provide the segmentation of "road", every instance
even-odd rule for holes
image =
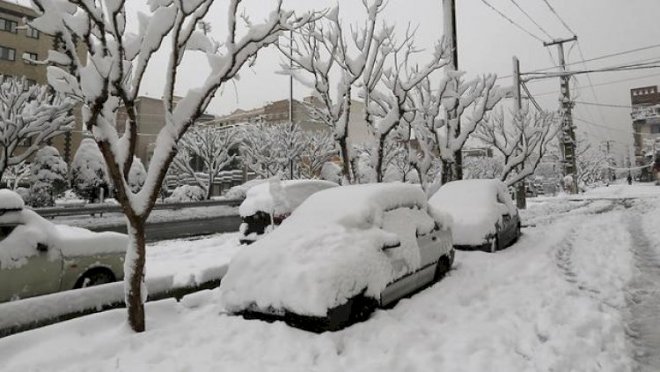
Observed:
[[[171,239],[186,238],[186,237],[208,235],[218,233],[237,232],[242,219],[237,215],[205,217],[192,219],[172,221],[148,222],[146,228],[146,238],[147,242],[153,242]],[[126,233],[126,225],[122,224],[118,225],[110,225],[89,227],[90,230],[97,231],[113,231]]]

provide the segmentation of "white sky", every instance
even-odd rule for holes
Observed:
[[[480,0],[457,0],[459,67],[470,75],[490,73],[508,77],[512,71],[512,55],[518,55],[523,72],[556,65],[557,47],[545,48],[542,43],[521,31],[497,14]],[[652,45],[660,43],[660,0],[547,0],[578,36],[586,59]],[[273,49],[261,53],[255,66],[242,72],[240,80],[226,86],[211,104],[210,111],[217,114],[229,113],[237,108],[255,108],[267,102],[288,98],[288,77],[276,74],[282,59]],[[397,26],[402,34],[409,23],[418,26],[417,45],[429,47],[442,36],[442,0],[390,0],[382,19]],[[620,152],[632,141],[631,130],[630,109],[577,105],[574,117],[595,123],[590,126],[576,119],[579,131],[586,131],[595,142],[615,138]],[[660,68],[630,72],[610,72],[590,75],[599,103],[630,106],[629,89],[636,87],[660,84]],[[572,36],[550,11],[543,0],[514,0],[556,39]],[[545,109],[557,109],[559,79],[530,83],[529,88]],[[525,28],[543,39],[548,38],[516,8],[513,0],[485,0]],[[590,69],[660,57],[660,47],[588,63]],[[186,61],[183,82],[177,88],[180,95],[204,77],[205,63],[195,56]],[[226,1],[217,0],[207,19],[212,25],[214,34],[221,41],[226,17]],[[162,96],[162,63],[149,70],[143,94],[154,97]],[[362,20],[364,13],[360,0],[338,0],[345,23]],[[274,0],[244,0],[245,11],[256,22],[263,18],[272,7]],[[300,11],[312,8],[323,8],[336,4],[337,0],[284,0],[284,7]],[[583,74],[572,82],[579,101],[597,102],[586,78]],[[568,63],[579,62],[581,58],[577,47],[566,44]],[[143,0],[127,0],[131,15],[138,10],[147,10]],[[295,84],[294,94],[298,99],[309,94],[308,88]],[[498,82],[503,86],[511,85],[511,78],[503,78]],[[583,69],[582,64],[575,64],[570,69]]]

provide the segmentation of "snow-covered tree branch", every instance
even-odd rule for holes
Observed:
[[[496,150],[504,159],[504,166],[499,178],[509,186],[516,184],[533,174],[543,158],[548,148],[548,144],[555,138],[560,128],[558,121],[553,113],[533,111],[528,106],[507,117],[501,109],[478,127],[475,136],[486,145]]]
[[[378,17],[385,4],[385,0],[374,0],[370,2],[363,1],[367,17],[363,26],[346,30],[340,21],[338,7],[329,12],[324,19],[308,24],[300,29],[289,41],[291,45],[280,44],[279,48],[286,57],[293,60],[296,68],[290,72],[299,81],[315,89],[319,99],[309,105],[309,109],[315,119],[325,124],[332,129],[340,151],[343,176],[350,184],[352,178],[350,149],[348,148],[349,120],[352,108],[352,92],[354,85],[365,73],[369,73],[374,69],[376,58],[381,51],[374,38]],[[336,96],[330,92],[336,88]]]
[[[256,56],[259,50],[277,41],[281,31],[298,27],[307,22],[312,15],[298,18],[291,12],[282,10],[282,0],[277,1],[272,11],[262,23],[248,22],[242,34],[237,26],[242,0],[231,0],[227,2],[226,40],[219,44],[197,26],[205,19],[213,0],[174,0],[148,1],[149,13],[138,13],[138,25],[127,27],[126,0],[32,0],[38,16],[30,22],[30,26],[50,35],[57,35],[61,40],[62,50],[48,52],[48,82],[57,90],[81,102],[84,127],[92,133],[105,159],[120,203],[129,223],[129,246],[125,263],[127,303],[130,327],[139,333],[145,329],[143,303],[147,296],[144,284],[145,245],[144,224],[154,205],[168,168],[176,153],[177,143],[205,110],[218,89],[225,83],[235,78],[242,67]],[[163,42],[170,42],[168,65],[163,69],[165,122],[157,137],[155,150],[149,165],[145,183],[139,191],[135,192],[129,188],[128,180],[137,145],[138,118],[135,104],[147,69],[154,64],[153,56],[162,46]],[[190,90],[174,105],[174,96],[184,55],[198,52],[207,62],[210,70],[199,87]],[[118,131],[116,114],[119,107],[124,107],[128,117],[123,133]],[[87,59],[78,58],[76,41],[83,42],[87,51]]]
[[[42,145],[52,138],[73,129],[74,119],[70,112],[75,102],[58,94],[51,94],[48,87],[31,84],[24,78],[17,78],[0,75],[0,179],[8,167],[16,166],[24,162],[37,152]]]

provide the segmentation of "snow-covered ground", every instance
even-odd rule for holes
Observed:
[[[125,310],[109,311],[0,339],[0,370],[5,371],[361,371],[660,371],[660,297],[660,187],[618,185],[591,191],[579,196],[530,199],[529,209],[523,212],[524,236],[513,246],[499,253],[458,252],[454,269],[444,280],[387,310],[377,310],[369,320],[336,333],[314,334],[291,328],[280,322],[268,323],[226,315],[218,290],[199,292],[180,301],[166,300],[147,304],[147,332],[134,335],[125,324]],[[217,241],[168,243],[159,251],[150,248],[150,272],[181,270],[182,279],[203,269],[205,262],[231,257],[233,237],[216,236]]]

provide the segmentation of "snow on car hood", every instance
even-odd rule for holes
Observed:
[[[57,248],[65,257],[125,252],[127,247],[127,237],[123,234],[111,232],[96,233],[82,228],[53,224],[29,209],[18,211],[8,212],[0,216],[0,224],[19,224],[11,234],[0,242],[0,269],[17,268],[27,263],[27,259],[39,253],[36,248],[39,243],[44,244],[51,248]],[[46,253],[54,259],[60,256],[53,249],[49,249]]]
[[[465,180],[450,182],[442,186],[429,200],[429,204],[433,207],[449,214],[453,218],[452,232],[455,245],[478,245],[486,243],[488,237],[496,232],[496,224],[501,222],[502,214],[509,213],[513,215],[518,213],[511,201],[502,182],[498,180],[479,180]],[[505,204],[497,203],[498,195]]]

